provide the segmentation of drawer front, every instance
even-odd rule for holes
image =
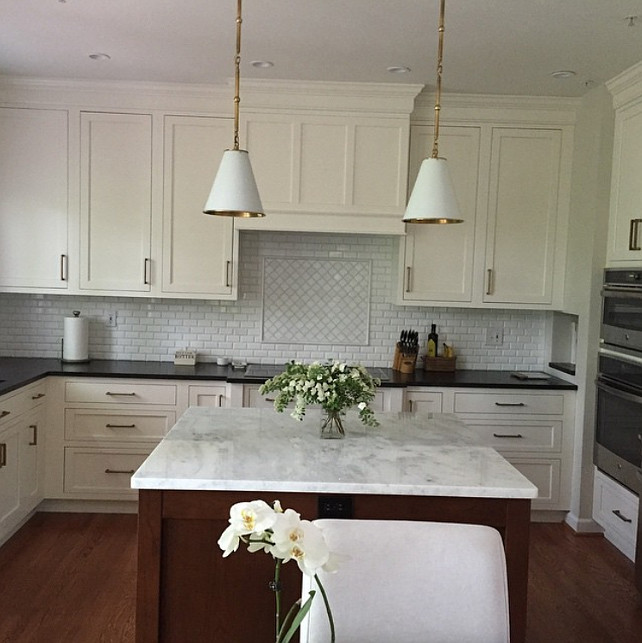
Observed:
[[[35,386],[31,386],[13,393],[0,397],[0,425],[11,421],[21,414],[44,402],[45,398],[45,381]]]
[[[414,413],[418,412],[425,413],[438,413],[442,412],[442,393],[436,392],[423,392],[418,394],[408,394],[406,398],[406,410]]]
[[[532,501],[532,509],[569,509],[566,507],[559,507],[560,495],[560,486],[561,464],[560,460],[515,459],[507,456],[507,460],[527,478],[532,483],[538,488],[538,497]]]
[[[65,440],[86,440],[97,441],[101,440],[122,442],[151,440],[155,442],[159,441],[176,422],[176,413],[172,411],[133,411],[125,413],[118,413],[113,410],[105,409],[73,409],[65,409]]]
[[[548,395],[536,394],[504,394],[457,392],[455,396],[455,413],[482,413],[505,414],[541,414],[546,415],[550,414],[559,415],[563,414],[564,400],[563,395],[557,394]]]
[[[638,510],[639,500],[634,494],[598,471],[595,477],[593,508],[593,517],[605,530],[605,534],[610,541],[611,539],[632,561],[635,556],[635,547],[637,532]]]
[[[533,420],[526,418],[518,420],[512,420],[464,417],[463,420],[468,427],[474,428],[484,446],[489,446],[503,452],[531,452],[556,453],[561,451],[562,421],[558,420],[545,421]]]
[[[65,402],[76,403],[127,404],[175,405],[177,396],[175,384],[148,384],[132,383],[125,379],[115,381],[103,382],[67,382],[65,386]]]
[[[87,449],[68,447],[65,450],[65,465],[64,488],[65,493],[76,494],[92,497],[102,497],[106,495],[113,495],[137,497],[136,490],[130,489],[130,480],[132,475],[141,465],[151,451],[137,450],[126,451],[113,449]]]
[[[259,385],[244,385],[243,392],[243,406],[251,408],[273,408],[277,392],[272,392],[262,396],[259,392]]]
[[[188,402],[189,406],[224,407],[228,406],[227,393],[227,388],[225,385],[215,386],[189,385],[188,392]]]

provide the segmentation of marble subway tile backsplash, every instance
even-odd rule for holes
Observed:
[[[534,311],[412,307],[392,305],[393,271],[397,261],[397,239],[393,237],[261,232],[241,232],[239,298],[236,302],[91,296],[42,295],[0,293],[0,354],[5,356],[60,357],[63,319],[77,309],[89,318],[90,358],[171,361],[175,350],[186,347],[197,349],[199,361],[214,361],[219,355],[260,363],[281,363],[292,358],[306,361],[338,357],[370,366],[386,367],[391,365],[395,343],[402,329],[412,328],[420,332],[420,345],[424,347],[431,323],[436,323],[440,339],[453,345],[458,356],[457,368],[488,370],[541,369],[545,363],[545,311]],[[262,341],[264,318],[262,286],[262,272],[265,259],[278,257],[370,262],[371,272],[368,328],[362,329],[370,336],[366,345],[316,343],[313,335],[308,344]],[[486,346],[487,328],[503,329],[503,346]],[[284,290],[284,305],[292,306],[301,293]],[[272,300],[267,314],[279,314],[280,323],[288,319]],[[107,325],[108,314],[117,311],[117,326]],[[306,292],[306,297],[316,297],[315,293]]]

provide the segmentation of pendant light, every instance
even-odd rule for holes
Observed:
[[[429,223],[434,224],[461,223],[462,221],[454,191],[452,182],[445,159],[438,156],[438,145],[442,71],[445,0],[440,0],[439,31],[436,92],[433,147],[431,157],[424,159],[422,163],[403,218],[404,223]]]
[[[239,149],[240,58],[242,11],[242,0],[237,0],[236,37],[234,114],[234,140],[233,149],[225,150],[209,196],[204,207],[204,214],[239,217],[261,217],[265,216],[247,151]]]

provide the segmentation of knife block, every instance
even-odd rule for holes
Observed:
[[[396,345],[393,361],[392,369],[404,373],[414,373],[416,365],[417,355],[416,353],[412,354],[404,354]]]

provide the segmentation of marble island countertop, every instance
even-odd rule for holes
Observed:
[[[355,412],[346,417],[346,437],[341,440],[321,440],[319,411],[309,411],[302,423],[292,419],[287,412],[280,414],[271,409],[229,409],[190,407],[132,477],[131,486],[140,489],[252,491],[450,496],[533,499],[537,496],[537,488],[493,449],[476,445],[475,433],[452,414],[377,413],[381,426],[374,428],[362,426]]]

